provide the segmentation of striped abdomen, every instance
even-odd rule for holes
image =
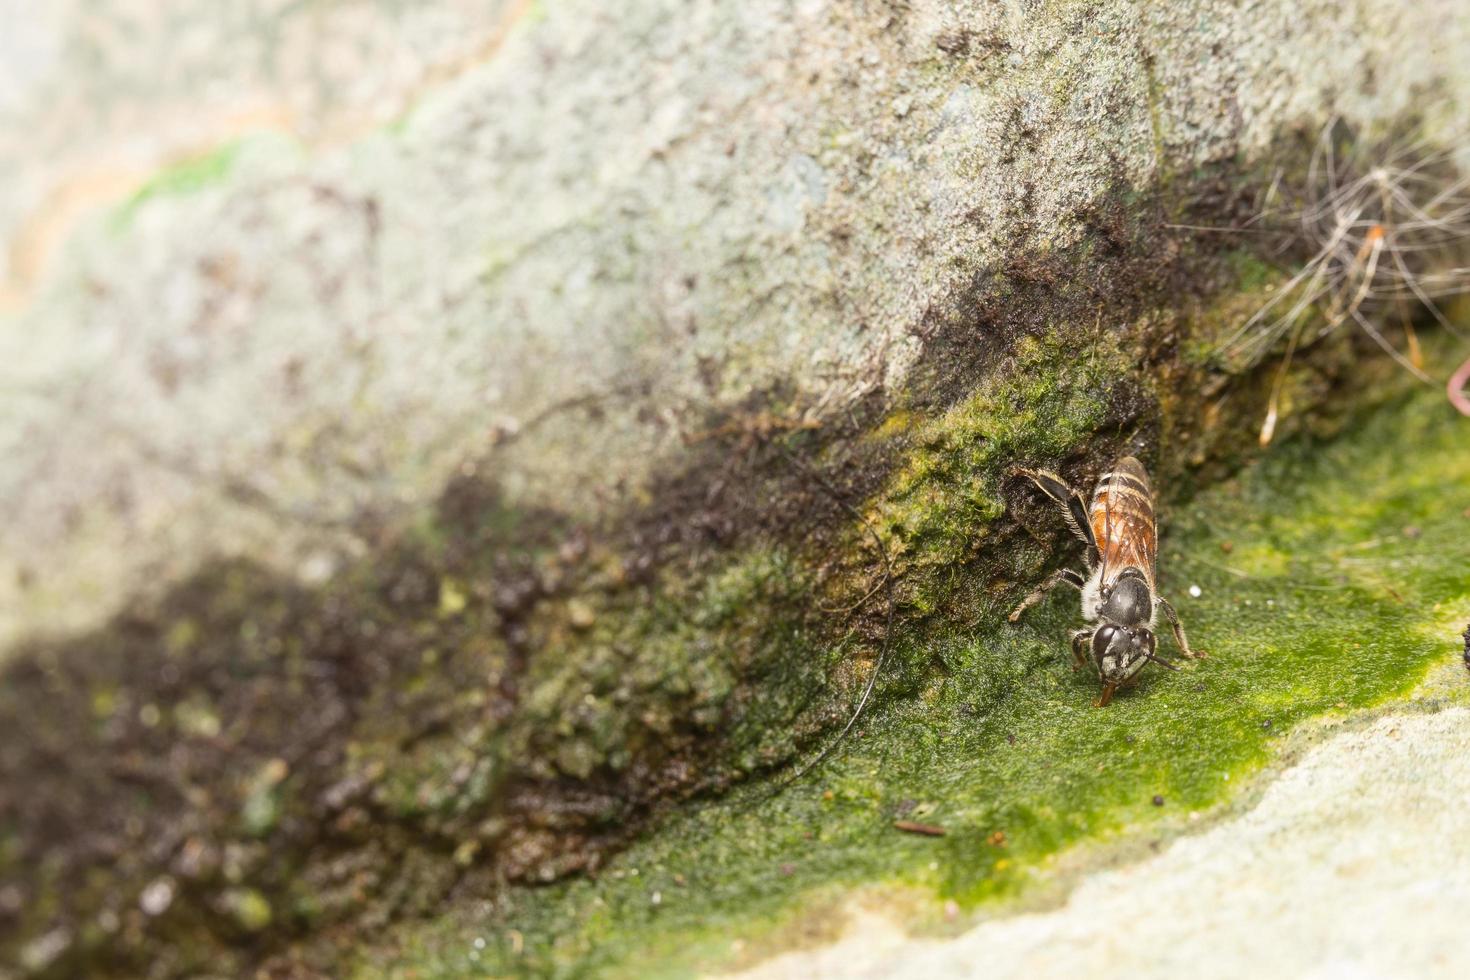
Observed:
[[[1143,573],[1150,587],[1154,587],[1157,540],[1152,487],[1145,469],[1137,459],[1130,456],[1121,458],[1099,481],[1089,508],[1089,520],[1099,548],[1104,583],[1113,581],[1126,567],[1137,568]]]

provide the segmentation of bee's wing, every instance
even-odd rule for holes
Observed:
[[[1144,572],[1152,589],[1156,585],[1157,529],[1153,488],[1147,472],[1138,460],[1130,457],[1114,468],[1119,471],[1126,471],[1138,485],[1141,496],[1130,500],[1129,514],[1130,524],[1125,535],[1135,564]]]
[[[1104,584],[1126,567],[1137,567],[1147,576],[1150,586],[1154,585],[1157,548],[1157,537],[1153,512],[1152,489],[1145,472],[1136,460],[1126,458],[1117,462],[1100,485],[1095,496],[1094,514],[1101,502],[1099,545],[1100,561],[1103,569],[1101,580]]]
[[[1104,498],[1103,519],[1103,532],[1101,536],[1101,575],[1099,581],[1103,583],[1109,582],[1109,563],[1116,550],[1118,538],[1114,525],[1114,504],[1117,499],[1118,476],[1115,471],[1110,473],[1099,488]]]
[[[1139,546],[1141,560],[1140,565],[1145,570],[1151,590],[1157,587],[1156,568],[1158,545],[1156,517],[1152,509],[1153,504],[1150,500],[1150,509],[1146,526],[1141,533]]]

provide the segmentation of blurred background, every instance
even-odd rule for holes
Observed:
[[[0,977],[678,975],[752,967],[783,975],[943,975],[1204,970],[1320,975],[1456,972],[1454,915],[1470,881],[1395,834],[1464,841],[1453,795],[1466,788],[1463,672],[1470,473],[1444,383],[1465,358],[1470,12],[1455,0],[1279,3],[918,0],[591,3],[575,0],[0,1],[0,619]],[[1010,476],[1017,465],[1054,468],[1084,492],[1124,452],[1142,457],[1160,490],[1163,588],[1213,657],[1092,712],[1097,679],[1065,659],[1075,593],[1006,623],[1018,597],[1076,554],[1058,513]],[[1107,909],[1180,899],[1175,959],[1075,928],[1072,888]],[[1113,884],[1099,868],[1140,860],[1208,825],[1241,865],[1172,864]],[[1283,797],[1255,828],[1231,822],[1284,770],[1335,788]],[[1061,907],[1038,934],[969,931],[1003,912]],[[1274,919],[1239,902],[1222,925],[1203,896],[1288,894]],[[1311,857],[1354,831],[1341,879],[1316,880]],[[1289,771],[1339,721],[1364,741],[1348,746]],[[1268,841],[1301,825],[1322,830],[1273,851]],[[1369,756],[1383,779],[1351,783]]]

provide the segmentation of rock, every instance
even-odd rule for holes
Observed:
[[[59,3],[0,40],[7,81],[0,145],[19,164],[0,192],[1,276],[0,549],[0,774],[33,790],[6,874],[76,899],[79,922],[109,889],[161,917],[179,897],[163,870],[192,836],[217,842],[223,907],[263,956],[285,937],[262,868],[325,884],[337,915],[368,923],[440,900],[459,871],[545,880],[596,867],[665,805],[777,767],[842,720],[848,682],[878,676],[885,638],[848,670],[829,655],[847,616],[864,642],[886,635],[884,607],[934,623],[975,607],[951,580],[1004,589],[1034,572],[1001,474],[1022,455],[1090,462],[1128,433],[1173,446],[1200,466],[1231,457],[1229,413],[1192,432],[1211,329],[1236,323],[1276,272],[1212,232],[1173,227],[1176,211],[1232,222],[1276,185],[1301,186],[1303,143],[1336,116],[1357,130],[1390,131],[1412,117],[1429,140],[1446,139],[1470,88],[1462,52],[1470,16],[1451,0],[1298,7],[1064,1],[1043,6],[656,1],[626,10],[588,2],[385,5],[369,0],[302,17],[288,4],[250,19],[163,7],[102,28],[82,5]],[[201,926],[170,963],[233,974],[234,929]],[[99,954],[148,965],[160,951],[126,923]],[[1210,378],[1212,405],[1251,411],[1250,378]],[[478,826],[504,833],[484,855],[459,851]],[[160,74],[160,51],[194,68]]]

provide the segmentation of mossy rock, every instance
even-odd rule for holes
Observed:
[[[945,902],[972,913],[1031,901],[1057,887],[1059,857],[1181,832],[1235,797],[1305,722],[1341,717],[1406,696],[1433,666],[1458,662],[1470,607],[1470,457],[1462,450],[1466,426],[1436,391],[1421,390],[1358,416],[1351,432],[1331,441],[1299,437],[1232,479],[1174,508],[1160,562],[1163,581],[1208,657],[1177,672],[1153,671],[1105,710],[1093,708],[1097,679],[1070,669],[1063,636],[1077,618],[1074,595],[1052,599],[1019,626],[1007,626],[991,607],[973,624],[934,625],[899,640],[902,656],[946,665],[915,698],[886,701],[872,709],[822,767],[792,785],[769,779],[718,800],[684,807],[590,878],[500,895],[487,910],[410,929],[363,956],[357,975],[425,976],[536,975],[681,976],[742,962],[766,950],[824,934],[825,910],[841,897],[877,886],[917,924],[943,929]],[[913,836],[894,829],[896,819],[942,826],[944,837]],[[1433,696],[1470,701],[1461,683]]]

